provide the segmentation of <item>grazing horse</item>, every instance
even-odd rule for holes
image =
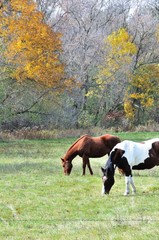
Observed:
[[[78,154],[83,160],[83,175],[85,175],[86,164],[87,165],[91,175],[93,175],[93,172],[91,168],[89,158],[98,158],[110,153],[113,148],[116,144],[120,142],[120,139],[117,137],[109,134],[105,134],[105,135],[97,137],[93,137],[88,135],[84,135],[77,139],[68,150],[64,156],[65,157],[61,158],[64,171],[65,175],[69,175],[71,172],[73,165],[72,166],[72,161]]]
[[[110,154],[109,158],[104,168],[101,168],[103,175],[102,179],[103,181],[103,186],[102,193],[109,194],[109,192],[115,181],[114,179],[115,169],[117,167],[122,170],[125,176],[126,189],[124,195],[128,195],[130,190],[130,185],[132,186],[132,190],[134,194],[136,191],[132,175],[132,169],[137,170],[151,169],[152,168],[159,165],[159,138],[148,140],[147,141],[140,143],[135,142],[127,140],[123,141],[122,142],[117,144],[112,150]]]

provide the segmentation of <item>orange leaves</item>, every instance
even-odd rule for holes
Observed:
[[[25,0],[21,1],[17,0],[11,0],[10,2],[12,3],[10,4],[13,10],[17,12],[24,14],[22,15],[26,14],[27,16],[31,15],[29,14],[33,12],[36,10],[36,6],[34,2],[30,0]]]
[[[64,75],[64,65],[60,61],[59,55],[62,50],[61,38],[61,34],[55,32],[43,21],[44,17],[42,13],[37,10],[36,5],[33,1],[29,0],[11,0],[2,10],[2,18],[1,16],[2,24],[0,27],[3,33],[3,39],[7,44],[7,48],[5,52],[5,55],[7,59],[14,67],[13,77],[19,81],[23,81],[27,79],[30,79],[43,84],[49,87],[56,86],[62,86],[61,81]]]

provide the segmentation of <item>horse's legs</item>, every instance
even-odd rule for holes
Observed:
[[[88,157],[87,163],[86,163],[90,172],[91,175],[93,175],[93,173],[90,163],[89,159]]]
[[[85,175],[85,173],[86,165],[87,165],[91,175],[93,175],[93,173],[90,163],[89,158],[87,156],[83,156],[83,175]]]
[[[130,177],[130,183],[132,187],[132,193],[135,194],[136,192],[136,188],[134,184],[133,177],[132,176],[128,176]]]
[[[125,183],[126,187],[124,195],[128,195],[130,191],[130,187],[129,176],[125,176]]]
[[[85,175],[86,163],[85,159],[83,157],[83,166],[82,164],[83,170],[83,174],[81,175]]]
[[[136,192],[136,188],[134,184],[133,178],[130,174],[130,176],[125,176],[125,181],[126,187],[124,195],[128,195],[130,192],[130,183],[132,187],[132,192],[135,193]]]

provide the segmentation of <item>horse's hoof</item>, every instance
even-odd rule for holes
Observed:
[[[129,192],[125,192],[124,195],[124,196],[128,196],[129,194]]]

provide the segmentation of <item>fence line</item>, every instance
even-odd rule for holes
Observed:
[[[72,222],[159,222],[159,219],[155,219],[147,218],[143,217],[143,218],[134,219],[130,219],[126,218],[125,219],[121,218],[111,219],[4,219],[0,218],[0,222],[16,222],[14,223],[21,222],[65,222],[63,223]]]

